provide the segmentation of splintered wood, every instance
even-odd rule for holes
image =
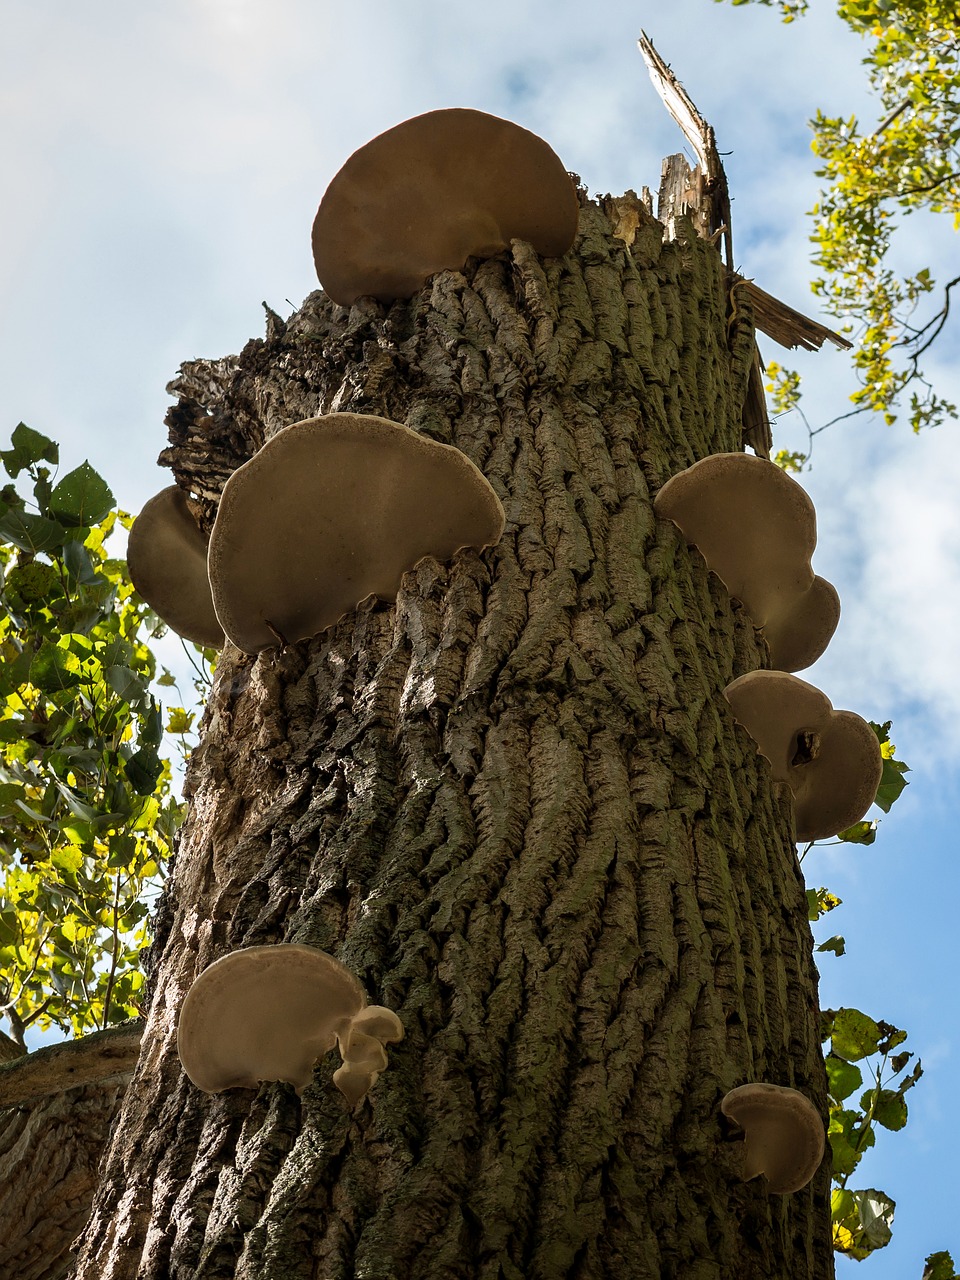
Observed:
[[[694,151],[698,163],[692,167],[681,152],[664,158],[658,198],[657,218],[665,225],[668,238],[675,238],[677,217],[689,218],[698,236],[715,244],[722,238],[728,275],[731,323],[745,313],[756,327],[780,345],[790,349],[819,350],[827,339],[840,349],[849,349],[853,344],[834,331],[780,301],[734,270],[733,248],[729,192],[714,133],[666,62],[661,57],[643,31],[637,43],[659,96]],[[756,349],[743,416],[743,439],[758,455],[769,458],[773,442],[762,382],[763,361]]]

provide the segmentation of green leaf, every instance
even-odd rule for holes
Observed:
[[[76,873],[83,865],[83,854],[73,846],[60,845],[51,855],[51,863],[60,870]]]
[[[103,519],[115,506],[115,499],[109,487],[103,479],[88,463],[84,462],[68,474],[54,487],[50,499],[50,513],[66,525],[77,526],[90,526]]]
[[[69,655],[65,649],[48,641],[44,641],[30,665],[30,682],[43,692],[49,693],[67,690],[81,684],[82,677],[73,668],[75,661],[71,664]]]
[[[900,1093],[887,1089],[880,1089],[878,1093],[876,1090],[869,1090],[861,1097],[861,1105],[866,1113],[873,1106],[873,1119],[887,1130],[898,1131],[906,1125],[908,1116],[907,1104]]]
[[[958,1280],[955,1270],[954,1262],[950,1253],[946,1251],[940,1251],[926,1257],[924,1270],[921,1280]]]
[[[817,889],[808,889],[806,893],[808,912],[808,920],[815,921],[825,914],[843,904],[842,900],[822,887]]]
[[[71,578],[81,585],[93,585],[103,581],[102,577],[95,571],[87,548],[79,541],[72,539],[66,542],[63,548],[63,562]]]
[[[902,775],[910,771],[908,766],[895,758],[895,746],[890,740],[889,734],[892,722],[888,721],[881,724],[871,721],[870,724],[880,743],[883,762],[882,775],[874,802],[885,812],[889,812],[891,807],[908,784]]]
[[[843,1101],[862,1085],[863,1079],[861,1070],[856,1066],[830,1053],[825,1060],[830,1095],[837,1102]]]
[[[863,1260],[871,1253],[887,1245],[892,1237],[892,1225],[896,1205],[884,1193],[872,1189],[863,1191],[833,1190],[832,1199],[834,1248],[855,1260]]]
[[[136,706],[142,701],[146,693],[145,683],[137,673],[125,666],[111,666],[105,670],[104,677],[107,683],[120,698],[129,705]]]
[[[841,935],[836,935],[816,947],[817,952],[831,952],[838,956],[843,956],[845,953],[845,940]]]
[[[832,1053],[849,1062],[854,1062],[877,1051],[881,1030],[877,1023],[870,1017],[857,1010],[844,1008],[838,1011],[834,1019],[831,1039]]]
[[[163,770],[163,763],[159,758],[155,749],[151,747],[143,747],[135,753],[125,762],[124,770],[137,795],[151,795]]]
[[[894,803],[908,784],[902,775],[909,770],[908,766],[899,761],[885,758],[883,762],[883,769],[881,779],[874,802],[885,812],[889,812]]]
[[[0,517],[0,539],[13,544],[22,550],[32,553],[51,550],[61,545],[66,534],[62,525],[43,516],[28,512],[15,508],[9,508]]]
[[[57,444],[21,422],[14,430],[11,438],[12,448],[7,451],[0,451],[0,457],[10,478],[16,479],[22,471],[42,460],[57,464],[59,460],[59,450]]]
[[[838,833],[838,840],[863,845],[872,845],[876,838],[877,822],[861,821]]]

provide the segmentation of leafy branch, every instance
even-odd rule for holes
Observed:
[[[158,634],[160,624],[134,593],[123,562],[110,556],[106,544],[117,523],[129,529],[132,519],[116,509],[107,483],[86,462],[57,480],[58,445],[21,423],[0,458],[10,481],[28,480],[27,497],[11,482],[0,491],[0,1012],[6,1017],[5,1052],[25,1052],[24,1032],[33,1024],[78,1034],[134,1016],[143,980],[137,959],[147,940],[147,892],[161,880],[181,812],[170,793],[170,765],[158,754],[164,732],[160,707],[150,690],[156,663],[145,639]]]

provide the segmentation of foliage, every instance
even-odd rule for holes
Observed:
[[[893,1053],[905,1040],[908,1033],[853,1009],[823,1011],[821,1033],[824,1043],[830,1045],[826,1058],[830,1111],[828,1134],[833,1164],[832,1216],[834,1248],[860,1261],[889,1242],[896,1203],[877,1190],[851,1191],[846,1184],[867,1150],[876,1143],[876,1125],[895,1132],[907,1123],[907,1106],[904,1095],[923,1074],[919,1061],[906,1073],[912,1052]],[[868,1073],[868,1086],[855,1104],[849,1098],[864,1085],[864,1068]]]
[[[869,44],[863,63],[877,100],[877,123],[863,128],[855,116],[832,116],[819,111],[811,124],[814,135],[812,146],[821,163],[815,173],[825,181],[813,214],[814,265],[822,272],[811,285],[830,313],[847,321],[846,330],[857,329],[853,359],[860,386],[851,396],[855,413],[871,411],[893,424],[905,399],[914,431],[957,415],[957,406],[937,395],[920,362],[947,323],[952,290],[960,283],[960,276],[943,284],[939,309],[921,324],[912,322],[916,309],[937,287],[929,265],[901,274],[890,266],[898,218],[921,211],[952,216],[954,229],[960,228],[960,31],[955,0],[838,0],[839,17]],[[798,405],[798,375],[772,368],[775,412]],[[755,0],[768,6],[776,4],[787,23],[807,11],[807,0]]]
[[[0,915],[0,1007],[13,1033],[3,1041],[8,1055],[24,1049],[24,1029],[33,1024],[78,1034],[134,1016],[143,979],[136,960],[145,942],[149,892],[161,876],[178,820],[178,808],[170,794],[170,766],[158,755],[163,731],[160,708],[149,690],[156,664],[143,636],[157,633],[158,621],[135,596],[122,561],[109,557],[105,544],[117,522],[129,529],[131,517],[115,510],[113,496],[103,479],[85,462],[57,481],[50,468],[58,463],[58,445],[20,423],[0,459],[11,481],[25,474],[33,488],[30,502],[10,483],[0,491]]]
[[[891,1241],[895,1202],[877,1189],[853,1190],[846,1185],[866,1152],[876,1143],[876,1126],[895,1131],[905,1127],[908,1112],[904,1095],[920,1078],[923,1070],[919,1061],[907,1072],[912,1052],[892,1052],[905,1042],[908,1033],[850,1007],[821,1012],[821,1039],[825,1046],[829,1101],[828,1137],[833,1161],[832,1221],[834,1250],[861,1261]],[[870,722],[880,744],[884,766],[874,803],[886,814],[908,784],[903,776],[910,768],[896,757],[896,747],[890,740],[891,721],[881,724]],[[808,918],[814,923],[843,903],[826,887],[807,889]],[[870,846],[876,838],[878,821],[863,820],[839,834],[838,842]],[[819,953],[845,954],[845,941],[839,934],[816,946]],[[851,1100],[866,1078],[870,1084],[857,1100]],[[800,854],[802,861],[817,844],[811,841]]]
[[[930,1255],[925,1259],[925,1268],[921,1280],[958,1280],[952,1258],[949,1252],[941,1251]]]

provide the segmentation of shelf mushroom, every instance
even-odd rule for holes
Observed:
[[[743,1180],[748,1181],[762,1174],[766,1177],[769,1191],[779,1194],[786,1194],[800,1190],[810,1182],[822,1161],[825,1147],[824,1126],[821,1118],[811,1101],[797,1090],[768,1083],[747,1083],[727,1093],[720,1103],[721,1112],[743,1132]]]
[[[127,551],[128,568],[135,589],[165,623],[180,636],[203,646],[221,648],[224,642],[224,633],[215,613],[207,575],[207,539],[193,517],[186,494],[175,484],[166,488],[147,502],[131,528]]]
[[[345,1064],[334,1073],[333,1081],[353,1106],[363,1098],[388,1063],[384,1043],[402,1040],[403,1028],[397,1015],[387,1008],[369,1005],[357,978],[339,962],[319,949],[295,943],[251,947],[232,952],[211,964],[198,977],[185,997],[179,1018],[177,1042],[181,1063],[190,1080],[200,1089],[212,1094],[232,1088],[257,1088],[260,1081],[287,1081],[301,1094],[312,1079],[314,1063],[338,1043]]]
[[[732,596],[739,598],[757,627],[762,628],[770,649],[773,668],[793,672],[811,665],[825,650],[839,622],[840,602],[833,584],[814,574],[810,562],[816,543],[816,518],[813,504],[803,488],[774,463],[742,452],[707,456],[668,480],[654,499],[655,511],[677,524],[688,544],[697,546],[711,570],[719,576]]]
[[[493,546],[502,536],[505,515],[496,494],[479,469],[459,449],[435,442],[400,424],[374,416],[341,413],[295,423],[272,438],[227,480],[210,540],[207,565],[215,611],[227,635],[241,650],[252,654],[277,644],[307,639],[335,623],[368,596],[394,600],[403,573],[428,556],[447,561],[461,548]]]
[[[723,690],[736,719],[756,742],[758,751],[770,761],[774,778],[790,786],[795,800],[796,839],[803,842],[832,837],[860,820],[874,801],[882,772],[882,757],[878,738],[867,722],[851,711],[835,711],[826,695],[808,683],[785,672],[757,670],[737,678]]]
[[[569,250],[576,234],[579,211],[577,192],[561,161],[545,141],[516,124],[476,110],[448,108],[419,115],[379,135],[352,155],[332,180],[322,200],[313,225],[313,252],[318,279],[329,298],[346,307],[365,294],[386,302],[413,296],[432,274],[444,269],[460,269],[468,256],[489,257],[505,249],[513,238],[530,242],[540,255],[559,258]]]

